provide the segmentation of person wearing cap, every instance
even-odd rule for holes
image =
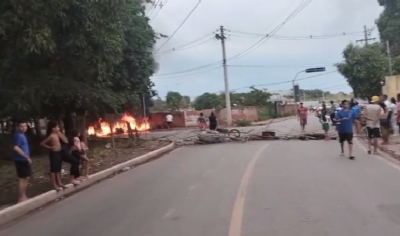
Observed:
[[[370,104],[366,105],[364,114],[363,115],[366,120],[367,131],[368,135],[368,153],[371,154],[371,146],[373,146],[374,150],[374,154],[377,154],[378,142],[378,140],[381,136],[380,123],[380,119],[384,111],[382,107],[382,104],[380,104],[380,98],[377,96],[373,96],[372,98],[371,96]]]
[[[301,129],[304,134],[305,131],[305,127],[307,124],[308,109],[305,107],[304,107],[302,102],[300,102],[300,105],[298,109],[298,120],[300,121]]]

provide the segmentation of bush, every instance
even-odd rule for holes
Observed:
[[[264,121],[270,119],[270,116],[268,110],[264,108],[259,109],[257,110],[258,114],[258,120],[260,121]]]
[[[241,127],[250,126],[252,122],[248,120],[240,119],[242,120],[236,120],[235,122],[236,126]]]

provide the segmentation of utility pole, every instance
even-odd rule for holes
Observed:
[[[364,42],[366,47],[368,45],[368,41],[372,41],[377,39],[375,38],[368,38],[371,34],[371,30],[366,28],[368,27],[365,24],[364,26],[364,39],[356,40],[356,42]]]
[[[394,75],[393,74],[392,66],[391,55],[390,46],[389,41],[386,41],[387,57],[388,55],[389,70],[390,76]]]
[[[231,108],[230,93],[229,88],[228,73],[227,69],[226,56],[225,42],[226,36],[225,38],[224,32],[225,30],[223,26],[220,26],[220,34],[216,34],[215,37],[216,39],[221,41],[222,50],[223,58],[224,81],[225,85],[225,92],[226,112],[226,116],[227,124],[228,126],[232,126],[232,119]]]

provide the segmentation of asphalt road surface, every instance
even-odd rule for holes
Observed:
[[[367,155],[360,145],[355,145],[355,161],[339,155],[339,147],[337,141],[294,141],[265,141],[242,143],[232,143],[187,147],[180,148],[159,159],[104,181],[70,197],[43,209],[1,229],[0,236],[22,235],[39,236],[69,236],[73,235],[92,236],[290,236],[400,236],[400,168],[376,156]],[[292,120],[276,124],[276,128],[285,126],[288,131],[298,121]],[[319,127],[318,122],[310,117],[311,126]]]
[[[297,134],[300,132],[299,123],[298,119],[292,119],[284,121],[273,123],[267,125],[259,126],[239,127],[235,127],[235,129],[239,129],[240,131],[245,133],[250,132],[260,133],[268,127],[268,130],[272,130],[277,132],[277,135],[284,134]],[[199,129],[189,129],[185,130],[181,130],[161,131],[157,131],[146,133],[141,134],[141,137],[146,139],[158,138],[162,138],[164,137],[173,140],[189,138],[194,136],[198,134]],[[320,130],[321,126],[317,119],[314,115],[309,115],[309,123],[307,129],[309,131],[316,130]]]

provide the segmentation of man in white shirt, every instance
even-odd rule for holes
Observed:
[[[371,103],[367,105],[366,105],[365,109],[364,116],[366,120],[366,123],[368,135],[368,153],[371,154],[371,146],[375,147],[374,148],[374,154],[377,154],[378,142],[378,140],[381,136],[380,123],[380,119],[383,112],[383,108],[379,105],[380,99],[378,96],[373,96],[371,99]]]
[[[169,113],[166,117],[167,125],[167,127],[169,130],[172,125],[173,121],[173,116]]]

